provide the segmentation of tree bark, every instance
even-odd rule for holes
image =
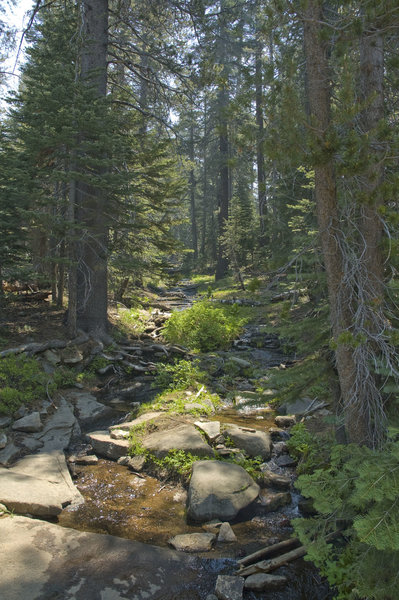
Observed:
[[[77,184],[76,194],[77,200],[77,220],[81,229],[81,237],[77,267],[77,326],[84,331],[100,335],[105,334],[107,329],[107,261],[108,229],[105,214],[106,196],[103,190],[93,184],[80,180]],[[92,90],[94,98],[105,98],[107,86],[108,0],[83,0],[83,46],[81,56],[81,69],[80,78],[87,88]],[[95,176],[101,175],[102,171],[98,168]]]
[[[190,179],[190,205],[191,227],[191,233],[193,254],[195,263],[198,259],[198,231],[197,226],[196,203],[196,182],[194,170],[194,161],[195,157],[194,144],[194,132],[193,115],[191,115],[190,135],[189,146],[189,156],[191,163],[189,181]]]
[[[349,332],[352,324],[352,318],[349,308],[349,295],[344,279],[344,262],[342,252],[342,243],[336,194],[336,184],[333,153],[329,147],[328,134],[330,126],[330,87],[328,53],[328,44],[322,34],[321,24],[323,20],[321,0],[309,0],[304,11],[304,44],[306,57],[310,122],[317,140],[317,154],[315,158],[315,194],[319,230],[326,272],[333,338],[336,346],[335,356],[345,416],[345,423],[349,441],[360,443],[369,443],[369,424],[361,398],[356,397],[356,367],[352,347],[340,339],[341,334]]]
[[[219,45],[218,58],[222,67],[221,78],[219,85],[217,103],[218,120],[219,142],[219,177],[218,200],[218,237],[217,260],[215,276],[215,280],[220,280],[227,274],[228,268],[228,260],[225,253],[225,249],[223,239],[229,214],[229,200],[230,192],[229,169],[229,147],[228,130],[227,111],[229,100],[228,83],[229,73],[229,69],[227,65],[227,53],[226,42],[228,33],[225,9],[225,0],[220,0],[219,31]]]

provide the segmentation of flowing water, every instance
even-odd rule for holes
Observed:
[[[167,546],[170,538],[178,534],[200,532],[204,531],[200,525],[188,522],[186,518],[186,502],[187,492],[181,484],[156,478],[149,475],[134,474],[125,467],[111,461],[102,459],[95,465],[75,467],[75,483],[85,499],[85,503],[75,508],[67,507],[59,517],[59,523],[63,526],[85,531],[110,534],[159,546]],[[291,505],[282,508],[275,512],[266,512],[261,502],[255,502],[232,523],[238,542],[226,544],[217,543],[213,550],[201,555],[208,560],[197,567],[204,572],[204,588],[197,590],[197,600],[205,600],[209,591],[209,577],[221,572],[233,573],[236,567],[234,560],[251,553],[263,546],[291,537],[290,519],[298,515],[298,495],[293,492]],[[262,593],[244,592],[244,600],[326,600],[332,598],[332,594],[316,570],[309,563],[300,560],[279,569],[278,574],[287,575],[289,582],[282,591]],[[243,406],[227,408],[213,418],[223,423],[232,423],[267,431],[274,425],[274,415],[270,410]],[[248,348],[248,331],[241,338],[242,349],[249,351],[254,362],[266,369],[287,360],[272,340],[269,348]],[[277,472],[294,477],[294,469],[280,469],[276,468]],[[237,346],[232,354],[243,356]],[[118,410],[128,409],[122,402]],[[195,600],[191,593],[190,598],[183,598],[179,600]]]

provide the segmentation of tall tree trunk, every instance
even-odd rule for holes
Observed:
[[[368,444],[369,438],[368,422],[360,398],[353,397],[356,390],[356,366],[353,354],[353,348],[340,339],[341,334],[350,331],[352,321],[349,306],[349,295],[343,279],[344,270],[341,237],[336,196],[336,183],[333,156],[329,150],[327,137],[330,126],[330,85],[328,55],[328,43],[322,33],[323,14],[321,0],[309,0],[304,11],[304,42],[308,81],[308,96],[311,125],[317,139],[319,157],[315,165],[315,194],[317,209],[317,215],[327,279],[331,324],[336,347],[335,356],[345,414],[345,423],[349,441]]]
[[[101,336],[106,334],[107,324],[107,260],[108,230],[105,214],[106,196],[103,190],[93,184],[80,180],[77,184],[76,194],[77,202],[77,219],[82,231],[77,268],[77,326],[83,330]],[[105,98],[107,85],[108,0],[83,0],[83,46],[81,56],[81,80],[93,93],[99,100]],[[100,167],[95,175],[101,175]]]
[[[257,127],[256,134],[257,138],[256,142],[257,148],[257,174],[258,196],[258,205],[260,228],[260,242],[262,246],[265,241],[265,217],[267,210],[266,187],[265,161],[263,149],[264,139],[263,93],[263,75],[262,52],[262,46],[259,31],[257,31],[256,39],[255,62],[255,89],[256,121]]]
[[[194,132],[193,115],[191,115],[190,135],[189,146],[189,157],[191,162],[190,173],[190,205],[191,227],[192,248],[193,250],[194,261],[197,262],[198,258],[198,231],[197,226],[196,203],[195,195],[196,187],[196,183],[194,169],[194,161],[195,157],[194,144]]]
[[[223,239],[229,214],[230,181],[229,180],[229,145],[227,112],[229,101],[228,81],[229,77],[229,69],[227,63],[228,58],[227,53],[227,39],[228,33],[225,0],[220,0],[219,28],[219,40],[218,59],[222,69],[217,101],[217,112],[219,139],[219,177],[218,200],[218,237],[217,260],[215,276],[216,281],[222,278],[227,274],[228,268],[228,260],[225,253],[225,249]]]

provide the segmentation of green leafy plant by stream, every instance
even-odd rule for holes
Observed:
[[[228,348],[232,341],[238,337],[249,318],[248,311],[236,305],[229,306],[219,305],[204,300],[196,302],[190,309],[173,313],[163,329],[163,334],[169,342],[181,344],[195,351],[207,352],[212,350]]]

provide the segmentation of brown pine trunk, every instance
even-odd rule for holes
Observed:
[[[106,196],[103,190],[92,184],[82,181],[78,181],[76,190],[77,204],[77,221],[82,229],[77,268],[77,326],[84,331],[98,335],[105,335],[107,328],[107,261],[108,231],[105,214]],[[87,87],[93,90],[95,96],[100,99],[105,97],[107,86],[108,0],[83,0],[83,47],[81,55],[81,71],[80,78]],[[101,169],[97,169],[96,176],[101,175]]]
[[[330,85],[328,55],[328,46],[322,34],[321,24],[323,20],[321,0],[309,0],[304,11],[304,43],[306,59],[309,109],[311,125],[317,138],[318,150],[318,158],[315,167],[315,193],[318,223],[327,279],[330,313],[333,336],[336,346],[335,356],[345,414],[346,431],[351,442],[369,443],[369,430],[367,416],[362,405],[362,399],[356,396],[356,367],[352,347],[342,342],[340,335],[351,330],[352,319],[349,307],[349,296],[343,277],[344,269],[340,228],[336,195],[336,183],[333,157],[328,149],[327,136],[330,125]]]

